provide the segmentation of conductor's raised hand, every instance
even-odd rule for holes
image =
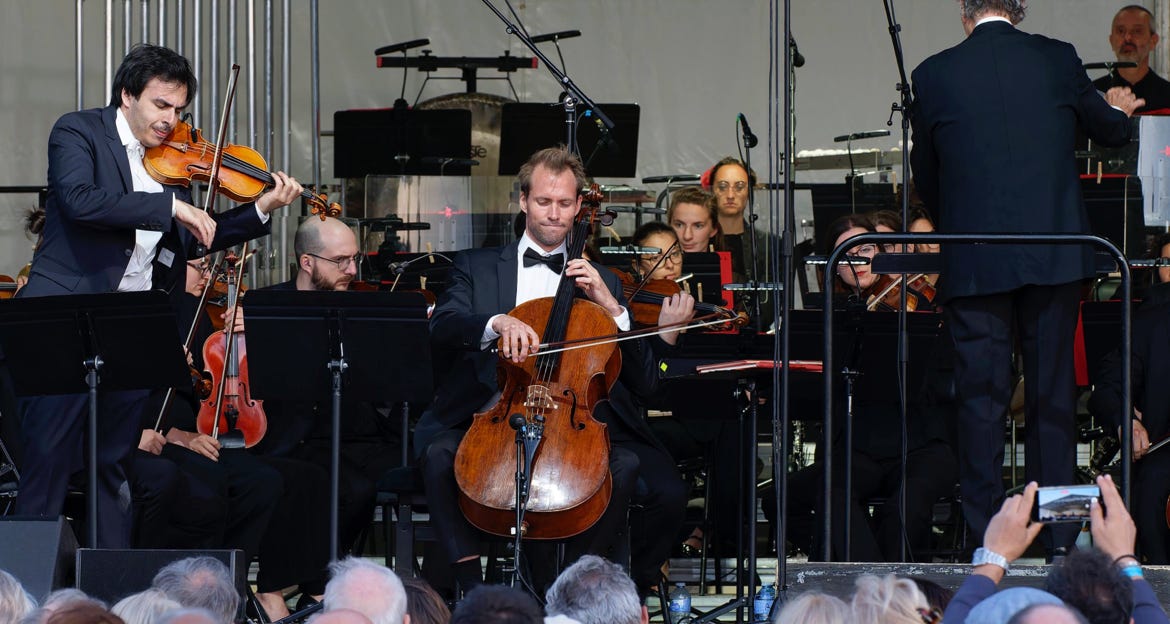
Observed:
[[[1112,106],[1124,111],[1128,116],[1132,116],[1135,111],[1145,105],[1145,100],[1136,96],[1129,87],[1113,87],[1106,92],[1105,97],[1106,101]]]
[[[524,361],[528,356],[537,352],[541,339],[532,327],[517,318],[502,314],[492,319],[491,328],[499,335],[498,346],[500,355],[518,364]]]
[[[565,271],[565,275],[574,279],[575,285],[580,288],[587,298],[604,308],[612,317],[618,317],[623,313],[623,309],[614,296],[592,263],[582,257],[568,261]]]

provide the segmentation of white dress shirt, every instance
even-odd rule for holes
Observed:
[[[123,276],[117,288],[119,292],[148,290],[152,287],[153,260],[163,232],[143,230],[135,230],[135,246]],[[143,165],[144,148],[132,132],[121,108],[116,111],[116,126],[122,143],[125,147],[129,161],[133,190],[137,192],[159,193],[164,190],[162,185],[149,176]],[[172,217],[175,210],[172,204]]]
[[[552,271],[546,264],[536,264],[525,268],[523,259],[524,253],[530,248],[543,256],[563,254],[567,257],[567,247],[564,242],[551,252],[544,251],[525,232],[520,239],[517,251],[517,273],[516,306],[534,299],[555,296],[562,275]],[[500,314],[490,317],[486,325],[481,340],[481,347],[486,348],[500,336],[492,328],[492,324],[496,318],[504,315]],[[628,311],[624,307],[622,313],[613,318],[620,331],[630,330],[630,320]]]

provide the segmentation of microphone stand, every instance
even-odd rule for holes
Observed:
[[[483,0],[484,4],[504,23],[507,33],[516,36],[544,65],[551,72],[563,89],[561,104],[564,110],[566,127],[566,146],[573,153],[579,155],[579,150],[576,138],[576,111],[578,103],[590,108],[607,130],[611,130],[615,127],[614,123],[577,85],[534,44],[523,27],[513,23],[489,0]]]
[[[906,491],[908,444],[908,424],[907,383],[909,346],[908,341],[907,302],[908,288],[902,287],[900,294],[900,304],[898,312],[898,385],[901,434],[901,468],[899,490],[899,517],[902,527],[899,538],[900,560],[905,561],[907,553],[906,518]],[[891,116],[886,125],[892,125],[894,113],[901,113],[902,140],[902,195],[901,208],[903,233],[908,231],[910,166],[908,150],[910,126],[909,112],[913,103],[911,87],[906,71],[902,44],[900,38],[901,25],[897,23],[894,12],[893,0],[883,0],[890,35],[900,79],[897,89],[901,94],[900,102],[891,105]],[[852,493],[847,489],[845,493],[847,502]],[[902,283],[906,285],[906,275],[902,274]],[[845,528],[847,532],[851,529],[847,523]]]
[[[755,135],[751,134],[741,115],[736,120],[742,132],[741,138],[744,149],[744,162],[748,179],[748,197],[747,202],[748,217],[745,235],[749,241],[749,249],[750,263],[745,260],[745,271],[750,265],[751,275],[748,281],[752,300],[754,327],[756,333],[764,332],[760,311],[760,286],[762,281],[758,271],[755,227],[758,216],[755,211],[754,192],[754,186],[751,182],[751,150],[758,142]]]

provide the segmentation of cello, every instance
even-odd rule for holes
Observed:
[[[476,414],[456,453],[454,471],[459,490],[459,504],[469,522],[485,532],[509,537],[520,514],[525,517],[516,538],[563,539],[584,532],[602,516],[608,506],[613,484],[609,469],[609,441],[606,425],[593,418],[594,405],[607,398],[621,368],[621,353],[613,341],[585,348],[545,353],[539,352],[518,364],[500,360],[501,399],[487,411]],[[507,314],[530,325],[545,343],[569,342],[617,333],[616,324],[608,312],[594,302],[575,297],[575,280],[562,275],[555,297],[535,299],[521,304]],[[585,198],[571,230],[566,261],[581,257],[590,226],[599,216],[600,193],[595,185]],[[528,477],[518,505],[515,481],[518,466],[517,427],[531,433],[523,444]]]

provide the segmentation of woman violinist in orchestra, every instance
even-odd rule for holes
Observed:
[[[902,277],[894,275],[879,275],[872,272],[870,264],[859,264],[848,262],[846,257],[841,257],[835,268],[835,291],[840,294],[842,302],[861,303],[870,311],[897,310],[901,304]],[[826,230],[826,239],[832,242],[825,247],[827,254],[847,240],[861,234],[878,232],[870,215],[860,214],[849,214],[838,219]],[[908,276],[910,285],[907,289],[907,303],[909,311],[922,311],[933,310],[933,286],[926,290],[915,280],[922,280],[925,276]],[[883,250],[874,243],[866,243],[852,247],[846,254],[870,261]]]

